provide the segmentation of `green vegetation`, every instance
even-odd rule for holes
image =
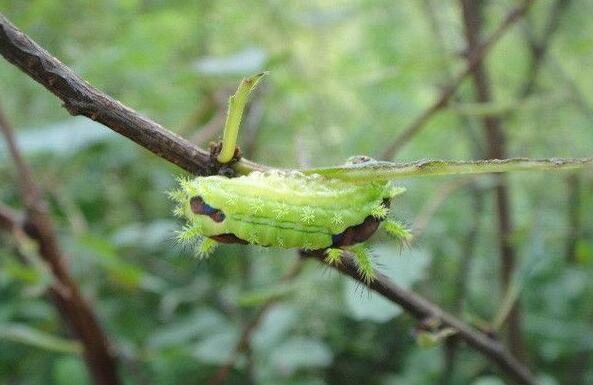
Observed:
[[[224,384],[350,385],[503,384],[506,376],[494,363],[463,343],[453,347],[457,333],[429,319],[419,324],[402,309],[353,280],[314,260],[301,260],[295,251],[223,244],[208,259],[200,260],[174,240],[181,222],[171,214],[174,205],[167,196],[184,172],[95,122],[82,117],[72,118],[53,95],[5,60],[0,60],[0,108],[15,128],[19,146],[45,196],[71,274],[103,326],[117,356],[123,384],[164,384],[207,383],[231,362]],[[244,75],[271,71],[251,95],[239,139],[245,157],[266,165],[293,168],[337,166],[356,153],[379,157],[396,136],[434,102],[450,79],[465,65],[466,39],[460,1],[284,1],[132,0],[118,1],[0,0],[0,11],[26,33],[97,88],[204,148],[222,136],[227,101]],[[593,378],[593,175],[590,171],[529,172],[506,175],[511,232],[500,237],[499,178],[493,176],[402,179],[397,183],[407,189],[391,210],[418,234],[408,247],[397,246],[388,235],[377,233],[370,243],[373,265],[399,285],[408,288],[479,329],[496,331],[543,384],[590,384]],[[590,73],[593,44],[593,3],[589,0],[537,1],[494,47],[484,62],[492,98],[479,102],[472,77],[466,78],[449,104],[431,118],[394,159],[413,162],[422,159],[479,159],[493,156],[486,126],[494,118],[506,133],[505,157],[572,158],[593,156],[593,78]],[[91,385],[80,345],[47,294],[55,279],[30,239],[3,232],[0,225],[0,384]],[[0,143],[0,204],[24,213],[18,174],[2,139]],[[517,1],[483,1],[482,37],[494,31]],[[509,268],[499,252],[500,240],[513,250],[514,262]],[[251,334],[236,352],[241,333],[251,327]],[[537,59],[532,48],[547,46],[546,54]]]

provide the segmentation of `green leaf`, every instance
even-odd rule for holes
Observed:
[[[50,351],[64,353],[81,354],[82,348],[79,342],[58,337],[23,324],[8,323],[0,325],[0,339],[2,339],[27,345]]]
[[[313,338],[301,337],[291,337],[271,351],[270,357],[271,363],[276,370],[288,377],[298,369],[303,368],[317,368],[324,367],[330,364],[333,358],[333,354],[327,345],[321,341]]]
[[[504,385],[507,383],[498,377],[492,376],[485,376],[479,378],[472,383],[472,385]]]
[[[73,357],[64,357],[57,359],[53,366],[52,376],[54,385],[91,385],[91,383],[86,366],[81,359]]]
[[[193,66],[196,71],[201,74],[212,75],[245,75],[260,72],[264,67],[264,65],[267,60],[267,53],[263,48],[257,47],[250,47],[231,55],[225,56],[209,56],[201,58],[195,62]]]
[[[209,335],[204,339],[195,345],[194,349],[192,351],[192,355],[204,363],[223,365],[229,359],[238,340],[239,336],[239,330],[229,329],[213,334]]]
[[[201,309],[197,309],[190,315],[173,322],[168,323],[166,326],[156,329],[149,339],[147,344],[153,349],[163,349],[172,347],[189,345],[200,338],[216,332],[222,331],[230,325],[224,315],[218,311],[206,308]]]

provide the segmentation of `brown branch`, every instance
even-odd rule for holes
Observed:
[[[467,58],[467,64],[443,89],[437,100],[409,125],[401,131],[391,144],[384,150],[380,158],[390,160],[416,135],[433,116],[442,109],[447,106],[452,97],[465,78],[470,75],[492,48],[515,22],[519,20],[526,12],[532,4],[534,0],[524,0],[521,5],[510,11],[495,31],[481,44],[477,44],[470,49]]]
[[[515,252],[510,242],[513,229],[509,193],[504,176],[499,176],[499,182],[495,190],[498,221],[498,244],[501,263],[501,282],[503,291],[507,290],[511,282],[515,266]],[[485,116],[481,119],[486,137],[487,147],[486,158],[496,158],[503,159],[506,155],[506,136],[500,120],[493,116]],[[481,3],[473,0],[461,0],[465,33],[468,42],[469,50],[479,47],[481,24],[482,26]],[[510,312],[508,320],[509,333],[508,340],[511,352],[523,361],[527,358],[521,330],[520,305],[518,300]],[[478,62],[470,71],[473,78],[477,101],[483,103],[491,101],[490,80],[483,64]]]
[[[0,230],[8,232],[12,232],[16,228],[20,227],[18,217],[16,213],[10,208],[0,204]]]
[[[97,385],[117,385],[121,384],[117,371],[116,360],[108,340],[91,307],[81,294],[76,284],[71,277],[65,263],[65,259],[59,247],[57,236],[47,212],[47,205],[33,179],[31,171],[23,159],[17,147],[13,132],[1,108],[0,109],[0,129],[4,136],[11,156],[15,164],[20,181],[23,199],[27,211],[22,230],[38,243],[40,255],[49,267],[60,289],[53,286],[50,290],[51,297],[61,316],[80,340],[84,348],[84,356],[91,375]],[[13,231],[16,224],[14,215],[3,208],[0,212],[2,218],[1,222],[8,225]]]
[[[397,285],[381,273],[377,272],[377,277],[367,286],[372,290],[380,294],[392,302],[400,306],[418,321],[422,321],[431,318],[440,320],[444,326],[450,327],[457,331],[457,335],[467,343],[498,365],[500,369],[514,381],[520,384],[537,384],[528,369],[518,362],[504,347],[500,342],[473,328],[420,296]],[[356,263],[348,253],[344,253],[341,263],[334,266],[340,272],[353,278],[364,285],[364,278],[360,273]],[[324,264],[325,255],[321,253],[308,253],[304,256],[318,259]]]
[[[64,102],[63,106],[73,115],[83,115],[102,124],[128,138],[162,158],[167,160],[194,174],[207,174],[209,170],[209,153],[203,150],[151,120],[146,118],[90,85],[12,24],[0,13],[0,52],[6,59],[42,85]]]
[[[111,98],[93,88],[45,51],[0,15],[0,53],[34,79],[63,99],[66,105],[79,108],[75,111],[98,121],[117,132],[122,133],[140,145],[154,152],[161,157],[191,172],[209,173],[207,153],[164,129],[159,125],[145,118]],[[377,278],[369,287],[400,307],[417,319],[422,320],[428,317],[440,318],[443,323],[457,330],[460,337],[499,366],[505,374],[519,383],[530,385],[535,384],[530,372],[511,356],[498,341],[492,339],[445,312],[425,299],[396,285],[383,275],[379,274]],[[335,268],[362,283],[364,279],[358,272],[355,264],[349,257],[345,257],[343,263]],[[527,5],[532,1],[527,1],[525,6],[519,8],[510,15],[509,25],[525,12]],[[244,161],[238,168],[264,168],[266,167]]]

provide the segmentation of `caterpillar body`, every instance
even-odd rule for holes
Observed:
[[[328,250],[328,258],[338,260],[341,256],[341,250],[365,241],[374,233],[389,212],[391,201],[403,189],[393,188],[389,182],[375,182],[364,184],[354,184],[335,178],[328,178],[316,174],[308,175],[292,170],[270,170],[263,172],[255,171],[247,175],[231,178],[218,175],[181,180],[179,189],[171,194],[178,205],[174,213],[186,219],[187,224],[179,234],[181,241],[202,238],[199,254],[208,254],[217,243],[233,243],[252,244],[266,247],[297,248],[308,250]],[[363,249],[352,247],[355,255],[363,254]],[[401,234],[402,227],[391,221],[389,228],[397,227]],[[366,273],[371,277],[372,269]]]

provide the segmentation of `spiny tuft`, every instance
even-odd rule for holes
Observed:
[[[187,242],[199,237],[201,237],[201,228],[199,225],[191,224],[186,224],[181,230],[177,232],[177,240],[181,242]]]
[[[399,187],[394,186],[390,188],[389,197],[392,198],[393,198],[406,192],[408,190],[404,187],[398,186]]]
[[[325,262],[331,265],[338,264],[341,260],[344,251],[342,249],[334,248],[328,248],[325,252],[326,256],[325,258]]]
[[[361,244],[359,244],[350,248],[351,251],[356,259],[358,270],[364,282],[368,285],[374,280],[375,276],[371,253]]]
[[[409,229],[399,222],[392,220],[388,220],[383,222],[383,226],[386,231],[393,237],[403,245],[407,245],[411,242],[413,238],[413,234]]]
[[[214,251],[218,244],[218,242],[206,237],[204,237],[199,244],[196,249],[196,255],[199,259],[203,259],[206,258]]]
[[[378,205],[374,207],[371,211],[371,216],[372,216],[378,219],[383,219],[388,215],[389,211],[389,209],[382,204],[378,204]]]

